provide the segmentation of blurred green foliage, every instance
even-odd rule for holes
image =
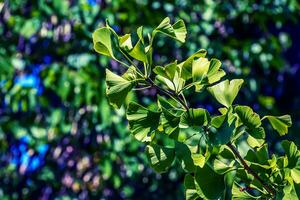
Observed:
[[[164,40],[157,41],[159,51],[153,54],[157,63],[166,63],[170,57],[185,58],[197,49],[204,48],[208,49],[208,54],[223,60],[223,68],[233,77],[247,77],[249,83],[243,91],[241,101],[246,101],[261,112],[270,111],[275,115],[285,108],[275,102],[282,96],[282,77],[294,72],[283,55],[294,43],[290,37],[291,32],[286,31],[285,25],[299,23],[299,4],[297,0],[283,1],[264,0],[259,3],[255,1],[190,1],[186,0],[164,1],[138,0],[134,1],[116,0],[56,0],[50,1],[38,0],[34,1],[22,0],[9,1],[5,0],[0,3],[0,107],[0,199],[31,199],[33,196],[46,199],[90,199],[94,198],[113,199],[182,199],[183,191],[181,183],[183,178],[180,172],[173,169],[167,174],[158,175],[148,168],[147,160],[143,155],[143,145],[137,142],[129,135],[124,120],[124,109],[117,111],[111,109],[104,94],[104,67],[109,66],[116,71],[122,71],[119,65],[95,54],[92,47],[92,32],[108,19],[117,33],[127,33],[141,25],[145,25],[145,30],[158,24],[164,17],[168,16],[173,19],[182,18],[189,27],[188,43],[179,51],[173,51],[169,56],[169,49],[177,45]],[[153,91],[149,90],[141,100],[146,101],[153,98]],[[207,108],[212,103],[200,100],[192,101],[195,105],[201,101]],[[133,94],[130,99],[142,97]],[[299,111],[294,110],[295,115],[299,117]]]

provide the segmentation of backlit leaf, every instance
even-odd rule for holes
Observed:
[[[156,172],[161,173],[166,171],[171,165],[174,159],[175,155],[175,150],[172,148],[161,147],[161,146],[154,144],[150,145],[147,145],[146,148],[146,154],[148,159],[151,166]]]
[[[119,109],[124,102],[128,94],[134,86],[135,84],[135,80],[126,79],[122,77],[117,75],[110,71],[111,70],[106,69],[106,84],[107,88],[106,90],[106,94],[108,97],[110,104]],[[132,70],[129,70],[128,73],[130,73],[130,76],[134,76],[134,73],[129,72]]]
[[[158,25],[158,27],[154,30],[152,38],[158,32],[159,32],[177,40],[183,43],[184,42],[185,42],[186,35],[187,33],[185,25],[183,21],[184,20],[178,20],[175,24],[171,25],[170,23],[170,19],[171,18],[167,17]]]
[[[127,119],[129,122],[129,128],[131,132],[135,137],[138,140],[143,142],[148,141],[150,141],[150,134],[155,130],[156,130],[159,124],[160,114],[162,113],[158,112],[149,110],[146,108],[136,103],[131,102],[128,107],[127,112]]]
[[[208,91],[213,95],[218,102],[227,107],[227,108],[231,106],[238,93],[243,81],[242,79],[235,79],[230,81],[228,80],[223,81],[213,86],[209,87],[208,86]]]
[[[281,116],[266,116],[263,118],[267,118],[271,124],[274,129],[278,132],[280,136],[282,136],[288,133],[288,128],[292,126],[292,121],[290,115],[285,115]]]
[[[114,58],[114,56],[112,48],[111,32],[109,28],[105,27],[101,28],[100,28],[95,31],[92,36],[93,40],[94,48],[97,53],[113,58]]]

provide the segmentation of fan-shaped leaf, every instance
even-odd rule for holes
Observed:
[[[168,17],[166,17],[159,25],[154,31],[152,37],[154,37],[157,32],[159,32],[177,40],[183,43],[184,42],[185,42],[186,35],[187,33],[185,25],[183,21],[184,20],[178,20],[175,24],[171,25],[170,22],[170,18]]]
[[[195,181],[193,176],[189,174],[186,174],[184,179],[185,195],[185,199],[188,200],[193,200],[200,199],[195,186]]]
[[[199,193],[204,195],[206,199],[219,199],[224,193],[225,188],[224,177],[223,175],[220,175],[213,170],[210,166],[206,164],[203,168],[197,167],[195,175],[195,184],[199,187],[195,187],[199,190]]]
[[[191,126],[200,126],[207,125],[210,121],[210,116],[207,110],[200,108],[194,109],[192,108],[188,110],[190,111],[184,113],[181,117],[179,126],[181,127],[179,128],[187,128]]]
[[[97,53],[113,58],[114,58],[114,56],[112,48],[111,32],[109,28],[105,27],[101,28],[100,28],[95,31],[92,36],[93,40],[94,48]]]
[[[186,80],[190,79],[191,77],[192,79],[192,67],[194,59],[199,58],[205,57],[206,53],[207,53],[206,50],[202,49],[200,49],[200,50],[190,56],[187,60],[183,62],[178,65],[181,70],[181,77]]]
[[[149,133],[150,134],[155,130],[156,130],[159,124],[160,114],[162,113],[158,112],[149,110],[146,108],[136,103],[130,103],[127,110],[127,118],[129,122],[129,128],[131,132],[135,137],[138,140],[143,142],[151,140],[150,139]]]
[[[151,166],[156,172],[161,173],[166,171],[171,165],[173,161],[175,156],[175,152],[174,148],[168,148],[159,146],[159,145],[154,144],[152,145],[147,145],[146,150],[146,154]]]
[[[227,107],[230,107],[232,104],[238,93],[243,81],[242,79],[235,79],[230,81],[228,80],[226,80],[219,83],[215,85],[208,88],[208,90],[215,98],[218,102]]]
[[[288,127],[291,127],[292,125],[292,121],[290,115],[284,115],[282,116],[266,116],[263,118],[267,118],[271,124],[274,129],[278,132],[280,136],[282,136],[288,133]]]
[[[106,94],[107,96],[111,105],[119,109],[124,102],[128,94],[134,86],[135,84],[134,75],[135,77],[134,71],[133,73],[131,68],[127,73],[126,72],[124,77],[129,76],[134,79],[126,79],[111,72],[110,70],[106,69],[106,87],[107,85]]]

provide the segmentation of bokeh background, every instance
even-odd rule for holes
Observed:
[[[300,3],[296,0],[262,0],[218,1],[206,0],[201,1],[183,0],[167,1],[133,0],[3,0],[0,3],[0,188],[0,199],[176,199],[183,199],[182,173],[176,165],[164,174],[156,174],[150,169],[144,154],[144,146],[130,137],[124,115],[126,109],[114,110],[108,104],[105,96],[104,69],[109,67],[117,71],[122,69],[118,64],[93,52],[91,34],[96,28],[101,26],[108,20],[118,34],[122,34],[134,31],[137,27],[142,25],[147,29],[157,26],[162,19],[168,16],[173,20],[181,18],[187,23],[188,35],[186,44],[172,43],[167,40],[159,40],[156,45],[157,49],[154,53],[155,63],[164,64],[175,59],[181,60],[202,47],[208,50],[208,57],[215,57],[221,60],[224,68],[230,78],[244,78],[246,81],[237,102],[252,106],[255,111],[263,115],[267,113],[274,115],[290,114],[294,122],[289,135],[281,139],[272,130],[267,133],[268,142],[275,145],[278,141],[288,138],[300,143]],[[219,106],[204,95],[198,95],[188,99],[192,105],[204,107],[214,113]],[[131,94],[130,99],[150,103],[156,90],[147,90],[141,93]]]

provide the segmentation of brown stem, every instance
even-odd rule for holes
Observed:
[[[258,180],[269,193],[274,197],[275,197],[276,193],[274,189],[267,184],[261,177],[259,177],[257,173],[252,169],[250,167],[245,161],[240,154],[236,148],[229,142],[227,145],[232,151],[239,160],[244,167],[250,174],[254,176],[254,178]]]

